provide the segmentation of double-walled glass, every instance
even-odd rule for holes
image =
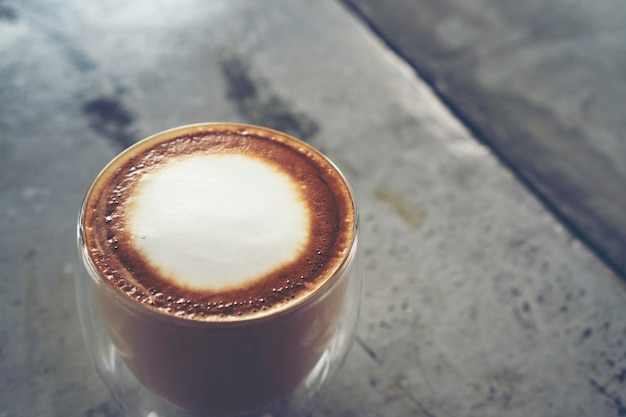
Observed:
[[[362,278],[357,255],[357,225],[353,241],[339,269],[317,290],[289,308],[269,315],[234,321],[196,321],[158,312],[122,294],[106,280],[96,266],[85,243],[83,203],[78,222],[78,247],[87,274],[78,274],[76,279],[77,301],[84,335],[98,373],[116,401],[131,414],[148,417],[188,416],[281,415],[297,415],[309,412],[319,399],[346,356],[354,339],[361,299]],[[177,134],[175,129],[145,139]],[[354,205],[355,223],[358,216]],[[85,199],[89,199],[92,186]]]

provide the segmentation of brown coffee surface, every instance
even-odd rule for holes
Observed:
[[[263,316],[285,309],[305,300],[323,286],[331,284],[349,255],[356,234],[355,211],[350,190],[342,176],[326,158],[305,143],[278,132],[251,126],[224,124],[208,124],[176,129],[149,138],[126,150],[106,167],[96,180],[86,196],[82,216],[82,234],[91,261],[105,282],[120,293],[153,310],[193,320],[208,321],[233,321]],[[198,154],[240,154],[260,158],[278,166],[306,189],[306,199],[311,215],[309,238],[295,260],[279,267],[242,286],[225,290],[198,290],[176,285],[137,250],[130,235],[127,215],[129,204],[143,175],[149,174],[173,158],[179,158]]]

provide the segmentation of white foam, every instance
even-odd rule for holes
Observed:
[[[310,213],[299,186],[290,176],[269,163],[257,158],[236,154],[208,154],[175,159],[140,180],[136,194],[129,205],[127,215],[130,231],[136,248],[168,279],[179,285],[198,290],[221,290],[246,284],[295,259],[309,235]]]

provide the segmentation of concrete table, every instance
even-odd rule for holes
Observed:
[[[92,2],[47,0],[37,4],[0,2],[0,351],[0,417],[37,416],[75,416],[96,417],[125,415],[107,395],[93,368],[79,330],[73,280],[79,271],[74,240],[75,219],[84,191],[102,166],[124,147],[149,134],[177,125],[205,121],[242,121],[270,126],[297,135],[328,154],[343,170],[355,189],[361,214],[365,293],[358,339],[344,367],[315,416],[626,416],[626,289],[623,282],[560,223],[443,104],[426,83],[350,10],[336,1],[272,1]]]
[[[528,188],[572,231],[622,276],[626,276],[626,180],[626,116],[626,6],[621,0],[601,0],[590,2],[555,0],[548,2],[528,0],[393,0],[382,2],[371,0],[345,0],[381,37],[395,51],[412,65],[464,124],[501,159]]]

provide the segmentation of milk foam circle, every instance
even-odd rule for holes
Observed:
[[[309,236],[310,210],[297,183],[277,166],[251,155],[229,154],[190,155],[173,159],[141,178],[126,212],[127,222],[134,246],[161,275],[178,286],[198,290],[220,291],[243,286],[292,261],[298,256]]]

